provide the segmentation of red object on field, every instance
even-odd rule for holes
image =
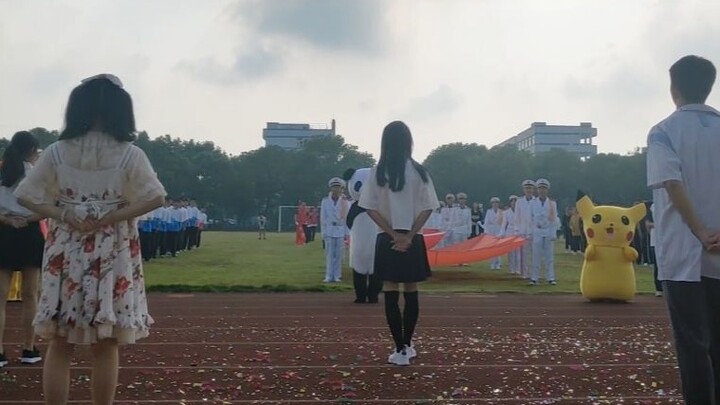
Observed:
[[[523,246],[526,240],[520,236],[498,237],[486,234],[481,235],[461,243],[435,250],[428,248],[428,258],[431,266],[448,266],[482,261],[507,254]]]
[[[426,248],[428,251],[433,248],[439,243],[441,242],[446,233],[437,229],[428,228],[424,228],[421,232],[425,242]]]

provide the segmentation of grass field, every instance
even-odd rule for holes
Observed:
[[[258,240],[256,233],[230,232],[204,232],[201,249],[180,253],[177,258],[155,259],[145,265],[145,273],[149,290],[154,291],[342,291],[352,290],[352,276],[347,264],[347,253],[343,272],[343,282],[338,284],[324,284],[325,259],[321,239],[301,247],[294,244],[294,233],[268,233],[267,240]],[[433,268],[433,277],[422,285],[422,290],[441,292],[498,292],[543,293],[552,292],[579,293],[579,282],[582,259],[580,255],[567,254],[562,249],[562,240],[556,244],[555,266],[558,285],[527,286],[525,281],[509,274],[504,270],[489,270],[489,262],[474,263],[467,267]],[[649,293],[654,291],[652,280],[652,267],[636,266],[636,273],[638,292]]]

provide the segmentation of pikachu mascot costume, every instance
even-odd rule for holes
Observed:
[[[644,204],[639,204],[629,208],[625,208],[613,206],[595,206],[588,196],[584,196],[577,201],[576,206],[583,221],[584,231],[587,237],[587,244],[580,282],[581,293],[586,298],[592,301],[604,300],[629,301],[634,297],[636,290],[636,284],[633,264],[638,256],[638,252],[629,245],[633,238],[637,224],[646,214],[646,208]]]

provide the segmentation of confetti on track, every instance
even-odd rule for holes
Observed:
[[[409,368],[385,365],[391,347],[382,304],[352,304],[350,295],[326,293],[290,294],[151,294],[150,307],[156,322],[149,338],[122,349],[117,404],[271,404],[275,403],[390,404],[460,404],[473,403],[524,404],[659,404],[680,403],[678,380],[664,300],[647,296],[638,297],[633,304],[590,304],[578,295],[486,295],[458,294],[421,296],[421,316],[416,336],[418,355]],[[0,372],[0,404],[41,403],[41,365],[22,366],[15,360]],[[90,367],[88,349],[79,347],[71,374],[71,403],[89,403]],[[20,319],[20,304],[8,303],[7,354],[14,359],[19,355],[21,331],[16,327]]]

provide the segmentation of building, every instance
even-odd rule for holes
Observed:
[[[579,126],[559,125],[548,125],[544,122],[535,122],[527,129],[501,143],[499,146],[508,145],[516,145],[519,150],[524,150],[528,151],[532,154],[549,151],[553,149],[560,149],[575,154],[584,159],[597,154],[597,145],[593,145],[593,138],[597,136],[597,129],[592,127],[592,124],[588,122],[582,122]]]
[[[263,130],[263,138],[265,141],[265,146],[278,146],[288,150],[294,150],[300,148],[305,141],[313,137],[319,136],[336,135],[336,124],[334,118],[329,127],[325,124],[297,124],[289,123],[267,122],[266,126]]]

